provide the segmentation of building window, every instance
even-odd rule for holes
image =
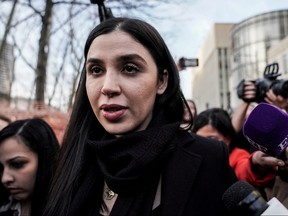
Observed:
[[[285,33],[285,18],[282,13],[279,17],[279,25],[280,39],[286,38],[285,37],[286,34]]]
[[[219,69],[221,72],[222,68],[222,48],[218,48],[218,59]]]
[[[284,54],[283,57],[283,72],[284,74],[288,74],[288,55],[286,54]]]

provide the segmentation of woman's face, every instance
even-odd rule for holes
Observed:
[[[128,34],[122,31],[117,30],[107,34],[101,35],[94,39],[88,52],[86,67],[86,87],[88,98],[95,115],[106,131],[117,136],[130,132],[144,130],[150,122],[155,101],[156,95],[163,94],[167,86],[168,75],[166,71],[164,76],[163,81],[158,81],[157,71],[157,67],[152,57],[149,52],[143,45],[136,41]]]
[[[227,136],[225,136],[212,126],[213,125],[208,124],[199,129],[196,133],[197,134],[201,136],[211,138],[219,141],[223,141],[225,143],[229,146],[230,142],[231,142],[231,138]]]
[[[33,192],[36,176],[38,165],[38,158],[37,154],[29,149],[23,142],[18,139],[14,138],[8,138],[0,143],[0,168],[1,180],[2,184],[6,187],[14,199],[21,201],[28,200]]]

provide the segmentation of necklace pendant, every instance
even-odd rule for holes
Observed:
[[[108,188],[105,189],[104,197],[106,200],[110,200],[114,198],[116,194],[110,189]]]

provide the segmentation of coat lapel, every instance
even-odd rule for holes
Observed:
[[[162,216],[163,215],[181,215],[185,207],[188,200],[188,196],[191,196],[191,192],[192,186],[194,182],[202,160],[201,156],[196,154],[181,147],[175,151],[170,161],[165,172],[162,177],[162,189],[161,204],[163,212]],[[193,142],[188,144],[193,145]]]

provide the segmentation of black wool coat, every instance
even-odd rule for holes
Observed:
[[[224,216],[228,215],[224,207],[222,200],[223,193],[237,180],[235,174],[229,165],[228,156],[228,147],[222,142],[220,142],[183,131],[178,131],[176,135],[171,142],[176,143],[176,146],[171,153],[161,170],[161,196],[160,205],[156,209],[152,211],[152,216]],[[100,215],[96,213],[100,206],[95,206],[96,200],[102,197],[103,182],[103,178],[97,176],[98,170],[93,171],[87,164],[86,168],[91,171],[84,177],[82,185],[86,186],[79,189],[77,195],[74,199],[68,214],[69,216],[88,215]]]
[[[199,136],[188,132],[178,138],[179,145],[174,152],[169,161],[162,176],[161,215],[170,216],[223,216],[227,214],[222,201],[222,195],[237,179],[233,170],[229,165],[228,152],[227,146],[222,142]]]

